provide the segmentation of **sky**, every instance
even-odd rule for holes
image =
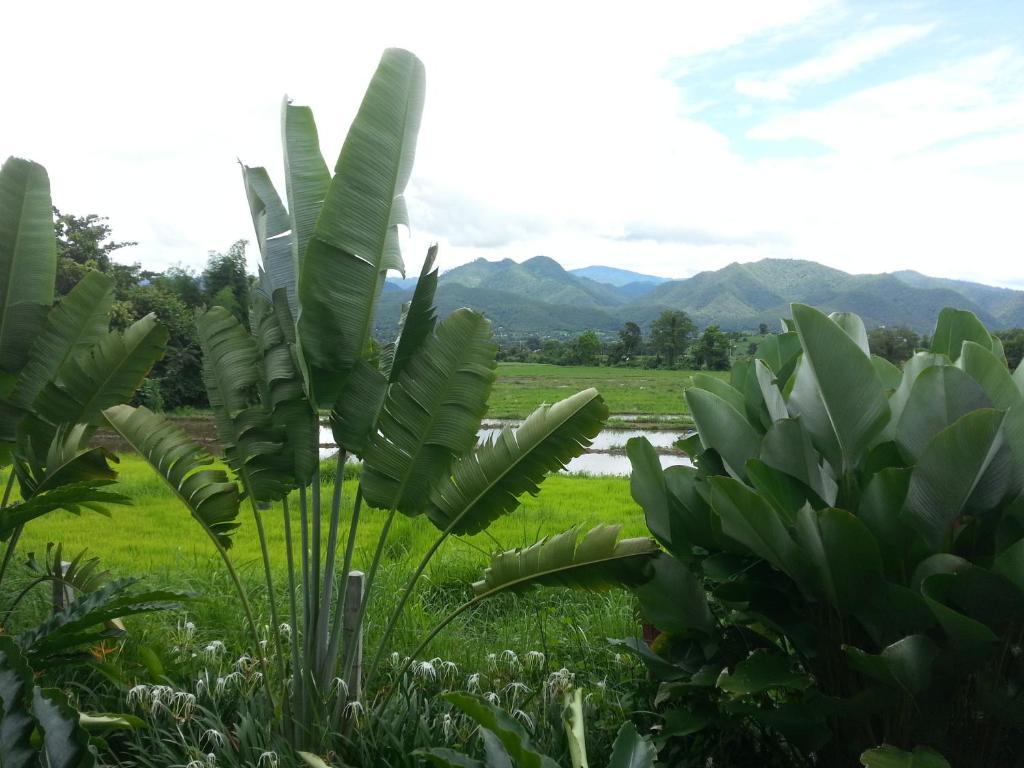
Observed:
[[[327,164],[331,167],[383,48],[403,46],[421,57],[427,72],[426,105],[408,197],[412,230],[402,237],[407,270],[414,275],[429,243],[437,241],[443,270],[478,258],[523,260],[542,253],[571,268],[599,263],[674,278],[766,257],[808,259],[856,273],[909,270],[1024,289],[1024,1],[796,0],[633,2],[400,3],[182,2],[168,4],[105,2],[18,3],[4,9],[5,41],[0,50],[0,154],[32,158],[49,169],[55,205],[67,212],[108,216],[116,238],[139,242],[118,257],[157,270],[175,264],[201,270],[209,252],[253,235],[237,161],[267,166],[283,194],[279,113],[283,96],[313,107]]]

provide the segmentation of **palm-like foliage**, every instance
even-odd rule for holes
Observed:
[[[204,380],[227,462],[240,487],[197,466],[198,453],[175,430],[144,410],[121,406],[104,411],[111,425],[134,443],[168,481],[214,540],[234,576],[226,549],[240,498],[250,498],[261,547],[271,621],[279,625],[270,553],[256,502],[282,503],[289,601],[285,616],[293,629],[288,650],[276,635],[270,646],[277,658],[277,676],[266,675],[268,694],[281,693],[283,733],[299,748],[318,751],[332,735],[347,698],[331,680],[348,677],[356,655],[343,643],[345,611],[362,621],[395,514],[428,515],[442,530],[409,579],[382,633],[368,673],[371,678],[404,607],[430,559],[448,537],[483,530],[495,517],[512,512],[524,492],[536,493],[546,473],[556,471],[585,450],[604,423],[608,409],[593,389],[537,412],[522,427],[473,452],[495,374],[497,349],[487,319],[466,308],[438,321],[433,301],[437,283],[436,246],[429,249],[412,302],[404,309],[399,337],[377,354],[372,336],[377,300],[388,270],[405,271],[398,247],[398,227],[409,223],[403,192],[410,178],[424,93],[423,65],[407,51],[387,50],[375,72],[331,174],[323,160],[311,110],[284,101],[282,119],[287,208],[263,168],[243,166],[243,179],[263,262],[247,329],[223,308],[213,308],[197,321],[204,354]],[[556,570],[525,575],[494,590],[501,591],[530,583],[594,586],[614,576],[642,582],[657,548],[650,540],[616,543],[616,530],[602,528],[587,535]],[[339,578],[349,576],[364,503],[386,515],[360,605],[347,607]],[[339,450],[329,506],[321,505],[317,412],[327,408]],[[351,453],[363,458],[363,467],[346,538],[342,543],[342,467]],[[543,543],[544,562],[566,554],[564,544],[578,535],[572,532]],[[293,526],[290,491],[298,489],[298,526]],[[248,596],[236,577],[235,582],[248,611]]]

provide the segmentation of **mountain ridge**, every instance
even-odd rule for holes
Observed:
[[[753,330],[763,322],[775,329],[792,302],[807,303],[829,311],[851,311],[861,316],[869,328],[881,325],[906,325],[921,333],[930,333],[940,310],[946,305],[971,310],[992,330],[1024,326],[1024,291],[925,275],[911,271],[857,275],[810,261],[791,259],[764,259],[754,262],[735,262],[717,270],[708,270],[683,279],[669,280],[624,270],[600,267],[566,270],[555,260],[544,255],[522,262],[477,260],[441,273],[437,292],[441,312],[468,305],[489,315],[499,337],[570,336],[591,329],[610,335],[629,320],[646,326],[665,309],[685,310],[700,327],[715,324],[727,330]],[[411,281],[390,282],[382,297],[382,316],[394,315],[394,320],[381,321],[378,330],[386,337],[397,325],[398,308],[411,297]],[[627,276],[651,278],[622,282]],[[594,279],[593,275],[619,284]]]

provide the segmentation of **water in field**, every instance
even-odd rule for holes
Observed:
[[[674,443],[687,434],[687,430],[623,429],[608,428],[602,431],[594,440],[588,452],[572,460],[564,471],[571,473],[581,473],[606,476],[628,476],[631,469],[629,460],[625,453],[626,442],[631,438],[646,437],[657,450],[662,467],[681,465],[692,466],[692,462],[674,447]],[[496,436],[504,426],[516,428],[520,422],[513,420],[485,421],[479,435],[481,441]],[[338,452],[329,426],[321,424],[320,437],[321,443],[320,452],[321,458],[328,458]]]

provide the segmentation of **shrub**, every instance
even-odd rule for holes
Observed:
[[[1024,617],[1024,368],[1011,375],[999,344],[972,314],[948,309],[940,315],[930,351],[915,354],[902,370],[871,354],[860,318],[794,305],[790,331],[763,341],[754,360],[736,364],[729,383],[699,374],[686,395],[698,432],[680,443],[696,464],[662,471],[651,446],[643,439],[630,441],[633,497],[643,506],[649,528],[674,559],[658,559],[655,579],[637,590],[645,617],[664,632],[650,647],[626,640],[660,682],[665,760],[679,765],[696,749],[715,759],[742,751],[799,765],[851,765],[862,752],[866,765],[920,745],[941,752],[957,767],[1013,764],[1024,750],[1024,668],[1021,651]]]

